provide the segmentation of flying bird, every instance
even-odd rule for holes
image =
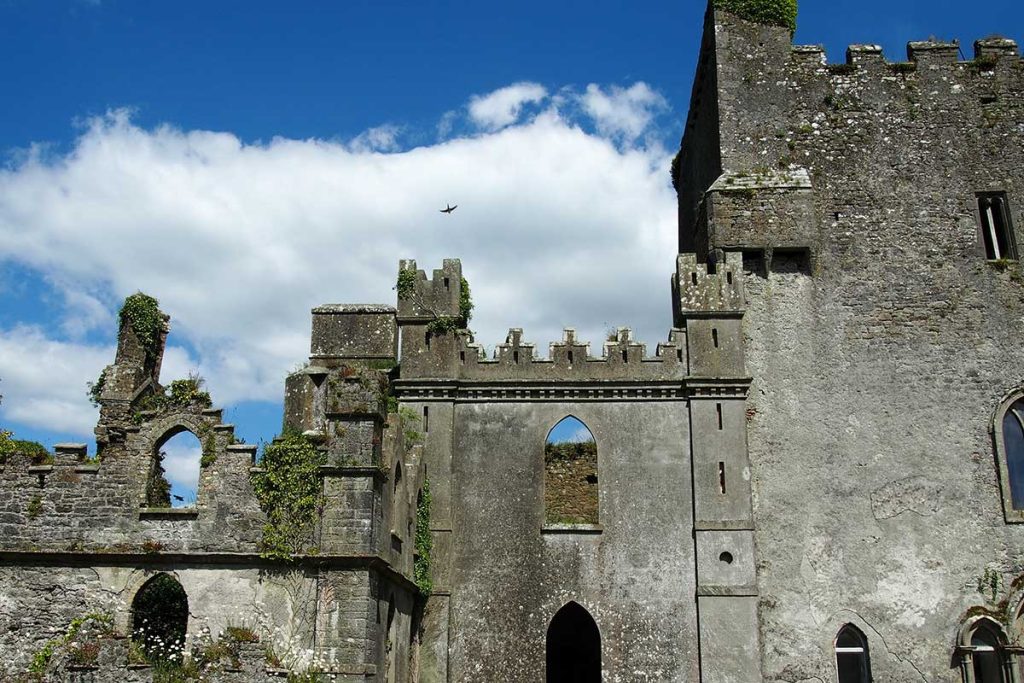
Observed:
[[[450,214],[459,206],[457,205],[453,206],[449,205],[445,205],[448,207],[445,209],[440,210],[440,212]]]
[[[173,495],[174,500],[178,501],[179,502],[184,502],[184,497],[177,495]]]

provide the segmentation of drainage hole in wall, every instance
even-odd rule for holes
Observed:
[[[719,560],[726,564],[732,564],[734,560],[733,556],[730,552],[726,551],[719,554]]]

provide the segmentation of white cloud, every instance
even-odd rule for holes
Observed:
[[[36,269],[62,289],[86,293],[70,303],[65,332],[116,324],[116,311],[95,309],[139,290],[155,295],[172,318],[172,342],[162,375],[165,381],[198,369],[220,406],[247,399],[280,401],[285,374],[308,355],[311,306],[337,302],[393,302],[398,258],[415,258],[428,272],[446,257],[461,257],[477,306],[472,326],[487,346],[503,340],[508,327],[521,327],[542,355],[564,326],[575,327],[599,355],[605,328],[631,324],[652,353],[671,325],[668,285],[676,251],[675,197],[668,182],[668,156],[660,148],[616,140],[606,114],[598,114],[599,134],[586,133],[586,125],[549,109],[523,124],[401,152],[382,153],[353,143],[276,139],[264,144],[244,144],[231,133],[138,128],[123,111],[92,120],[68,155],[30,153],[20,164],[0,171],[0,262],[10,259]],[[36,329],[0,332],[0,373],[4,418],[90,434],[96,414],[85,399],[85,384],[113,359],[113,349],[55,340]],[[447,201],[460,207],[451,216],[437,212]],[[389,144],[387,135],[377,132],[363,138]]]
[[[494,91],[486,95],[471,98],[468,108],[470,119],[480,128],[490,131],[495,131],[515,123],[519,120],[524,105],[538,103],[547,98],[547,89],[536,83],[520,82]]]
[[[400,130],[397,126],[388,124],[368,129],[353,139],[348,148],[354,152],[393,152],[399,149],[397,140]]]
[[[652,89],[645,82],[638,82],[628,88],[613,85],[607,92],[596,84],[587,85],[586,91],[580,98],[580,102],[585,112],[593,118],[600,133],[632,143],[636,140],[647,130],[656,114],[667,109],[668,104],[664,97]]]
[[[76,343],[59,342],[47,338],[40,328],[23,326],[8,330],[0,330],[0,393],[4,398],[0,409],[4,424],[18,423],[40,428],[85,435],[91,434],[98,412],[86,399],[87,383],[97,379],[102,368],[111,362],[115,350],[111,347],[94,347]]]

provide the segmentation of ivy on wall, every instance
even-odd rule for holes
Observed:
[[[263,529],[261,552],[262,557],[289,560],[298,554],[310,550],[312,535],[323,498],[319,468],[327,463],[327,455],[308,437],[296,431],[286,431],[281,437],[265,447],[260,469],[252,475],[252,483],[257,498],[268,519]]]
[[[162,332],[164,331],[164,318],[158,306],[158,300],[141,292],[137,292],[126,298],[119,313],[119,320],[122,325],[128,323],[145,351],[147,363],[152,362],[156,357]]]
[[[796,31],[797,5],[797,0],[714,0],[713,7],[729,12],[749,21],[763,24],[788,27],[792,33]]]
[[[425,479],[420,493],[417,500],[415,537],[414,542],[414,580],[422,596],[429,596],[432,589],[432,581],[430,569],[431,562],[432,538],[430,527],[430,518],[431,496],[429,486],[429,482]]]

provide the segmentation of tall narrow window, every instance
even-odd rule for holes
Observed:
[[[1002,404],[996,412],[993,428],[997,464],[1002,495],[1005,521],[1013,523],[1024,522],[1024,394],[1017,392]]]
[[[598,524],[598,470],[597,445],[592,433],[581,421],[569,415],[552,428],[545,443],[545,476],[544,483],[545,523],[549,525],[569,524],[594,525]]]
[[[575,602],[569,602],[556,613],[549,626],[546,638],[546,683],[601,683],[601,638],[598,626],[587,610]]]
[[[847,624],[839,631],[835,643],[836,664],[839,683],[868,683],[871,679],[867,640],[861,631],[851,624]]]
[[[978,206],[983,239],[987,258],[991,260],[1010,259],[1017,259],[1017,254],[1009,208],[1005,193],[982,193],[978,195]]]
[[[203,451],[203,447],[196,435],[182,427],[176,427],[170,431],[155,444],[147,485],[145,506],[158,508],[165,507],[192,507],[196,504]]]

